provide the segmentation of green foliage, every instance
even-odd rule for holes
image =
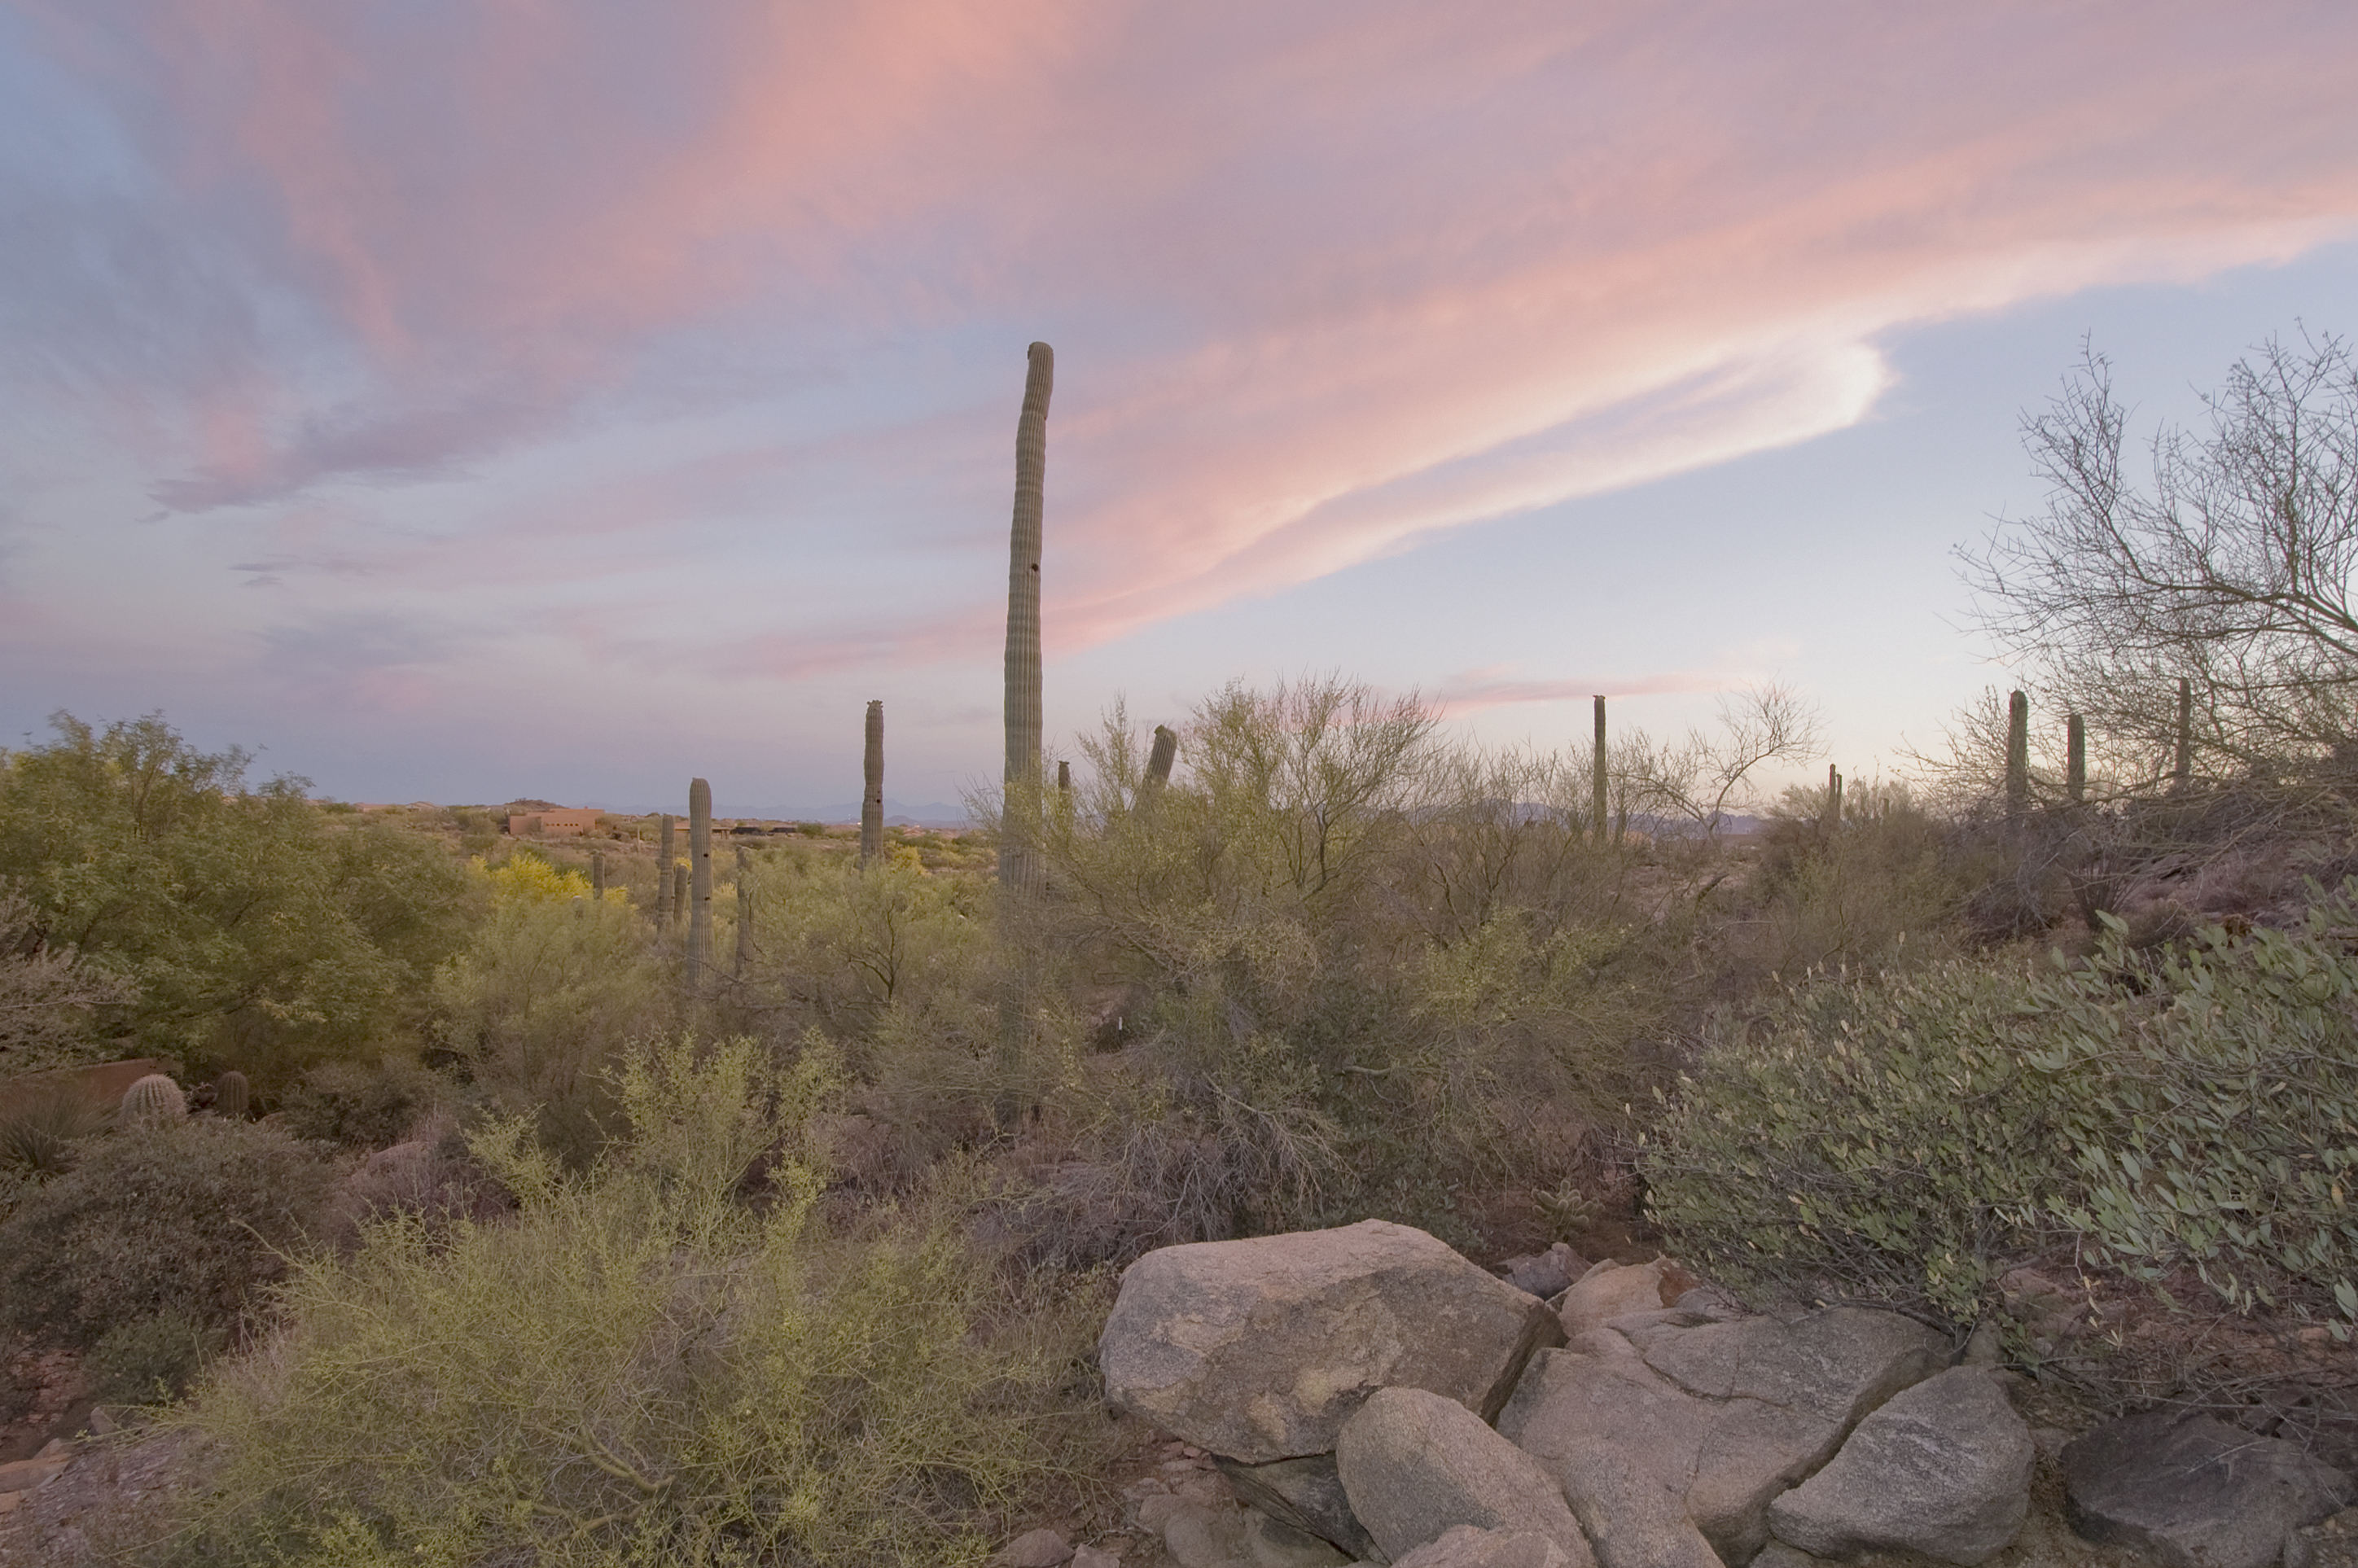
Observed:
[[[1337,679],[1311,679],[1268,693],[1231,687],[1197,710],[1170,782],[1148,786],[1148,752],[1119,708],[1082,750],[1089,768],[1046,838],[1049,890],[1028,942],[1102,983],[1115,979],[1143,990],[1123,1069],[1093,1068],[1067,1107],[1163,1222],[1141,1244],[1382,1213],[1466,1236],[1451,1211],[1456,1190],[1513,1173],[1545,1181],[1564,1178],[1585,1140],[1641,1089],[1649,1054],[1635,1044],[1660,1015],[1662,992],[1622,886],[1629,858],[1583,831],[1586,768],[1558,758],[1451,751],[1436,744],[1424,709]]]
[[[0,875],[16,880],[38,914],[42,940],[105,963],[137,988],[127,1015],[146,1048],[287,1076],[306,1063],[377,1044],[403,1027],[405,1000],[456,936],[461,904],[460,872],[435,844],[390,826],[330,819],[304,797],[300,779],[246,784],[244,752],[199,753],[156,716],[95,730],[62,713],[52,718],[59,739],[0,761]]]
[[[43,914],[17,892],[0,890],[0,1076],[17,1076],[103,1060],[111,1053],[101,1020],[132,1000],[132,989],[103,967],[86,960],[70,947],[52,945],[46,935]]]
[[[102,1335],[84,1355],[82,1368],[88,1393],[103,1403],[161,1404],[180,1397],[202,1368],[227,1348],[228,1336],[222,1325],[170,1313],[123,1322]]]
[[[434,1031],[442,1045],[459,1054],[493,1110],[537,1117],[543,1140],[578,1165],[593,1157],[611,1129],[613,1108],[602,1076],[626,1043],[656,1030],[666,1018],[667,992],[658,950],[648,928],[620,888],[593,898],[586,875],[556,868],[538,857],[518,856],[497,867],[471,870],[491,908],[467,947],[433,975]]]
[[[429,1232],[404,1218],[373,1226],[355,1259],[306,1262],[287,1289],[292,1327],[272,1354],[216,1377],[188,1409],[187,1422],[222,1444],[223,1466],[190,1532],[184,1560],[329,1564],[527,1560],[544,1564],[796,1562],[913,1564],[979,1561],[1012,1505],[1053,1460],[1044,1422],[1087,1326],[1064,1302],[1006,1289],[962,1239],[956,1183],[850,1235],[830,1235],[812,1216],[826,1172],[802,1130],[836,1092],[838,1068],[815,1045],[782,1072],[748,1039],[707,1047],[678,1038],[631,1053],[611,1085],[631,1129],[590,1172],[569,1175],[514,1120],[490,1129],[475,1144],[523,1204],[512,1220]],[[751,1180],[765,1196],[759,1207],[737,1200]]]
[[[373,1064],[344,1061],[327,1063],[312,1069],[287,1098],[281,1112],[286,1128],[298,1138],[363,1149],[381,1149],[404,1139],[419,1121],[453,1098],[453,1086],[438,1074],[410,1058],[390,1053]]]
[[[282,1275],[285,1255],[324,1222],[335,1169],[315,1150],[269,1125],[197,1119],[88,1141],[73,1169],[27,1195],[0,1229],[0,1317],[8,1326],[71,1346],[88,1346],[121,1325],[168,1315],[226,1333],[254,1301],[257,1289]]]
[[[94,1136],[113,1124],[113,1113],[72,1087],[59,1086],[24,1095],[0,1112],[0,1168],[37,1177],[53,1176],[71,1168],[79,1141]]]
[[[2131,950],[2115,919],[2088,963],[2045,977],[1963,964],[1792,990],[1762,1018],[1727,1026],[1667,1107],[1647,1163],[1653,1213],[1682,1254],[1736,1283],[1786,1284],[1924,1304],[1962,1324],[1988,1304],[1990,1279],[2006,1254],[2073,1237],[2090,1260],[2158,1283],[2188,1271],[2235,1309],[2264,1305],[2358,1321],[2358,1224],[2347,1203],[2358,1154],[2358,966],[2344,935],[2358,920],[2358,888],[2348,884],[2297,933],[2206,931],[2187,948],[2158,958]]]
[[[1795,786],[1771,813],[1761,868],[1742,922],[1732,930],[1725,955],[1739,967],[1739,980],[1755,983],[1768,975],[1934,959],[1952,945],[1944,939],[1969,895],[1965,868],[1943,827],[1898,784],[1853,780],[1844,788],[1841,826],[1828,829],[1825,789]]]
[[[2028,983],[1986,966],[1953,961],[1921,971],[1791,987],[1758,1019],[1727,1020],[1650,1135],[1644,1165],[1650,1213],[1680,1256],[1738,1291],[1790,1285],[1814,1293],[1921,1304],[1961,1323],[1975,1319],[2005,1256],[2033,1242],[2039,1216],[2070,1162],[2057,1144],[2050,1082],[2025,1064],[2017,1039]]]

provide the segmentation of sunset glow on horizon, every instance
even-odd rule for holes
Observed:
[[[1331,668],[1435,697],[1487,740],[1577,743],[1597,690],[1631,723],[1679,728],[1735,683],[1783,677],[1823,708],[1844,771],[1865,777],[2005,672],[1980,665],[1947,550],[2033,505],[2014,411],[2042,403],[2088,337],[2153,417],[2188,418],[2234,355],[2270,333],[2358,331],[2358,13],[2318,4],[1883,6],[1852,4],[1442,6],[875,3],[555,5],[336,0],[14,0],[0,5],[1,564],[12,738],[62,708],[92,721],[158,709],[202,746],[243,743],[339,796],[670,806],[704,773],[724,815],[852,799],[864,701],[886,701],[890,795],[933,802],[993,773],[1013,431],[1028,341],[1055,346],[1044,585],[1050,735],[1070,735],[1121,695],[1149,725],[1223,684]]]

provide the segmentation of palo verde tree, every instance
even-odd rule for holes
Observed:
[[[2345,340],[2305,333],[2297,344],[2271,338],[2229,369],[2221,390],[2206,395],[2207,429],[2162,425],[2134,453],[2128,412],[2114,394],[2110,362],[2092,350],[2047,409],[2024,417],[2025,446],[2050,492],[2044,511],[1959,554],[1981,624],[2056,709],[2079,713],[2116,758],[2135,753],[2151,784],[2175,773],[2183,731],[2201,772],[2280,773],[2346,750],[2358,739],[2358,611],[2350,596],[2358,563],[2358,371]],[[2180,681],[2190,693],[2184,731],[2180,722]]]
[[[364,821],[336,825],[305,796],[307,781],[287,776],[249,785],[244,752],[200,752],[156,715],[95,729],[62,711],[51,719],[57,740],[0,757],[0,878],[15,882],[33,917],[25,935],[44,946],[73,949],[126,981],[136,994],[120,1020],[138,1050],[185,1056],[198,1068],[241,1067],[258,1081],[281,1082],[308,1061],[380,1047],[420,1022],[411,1015],[427,976],[461,941],[469,892],[460,869],[427,838]]]

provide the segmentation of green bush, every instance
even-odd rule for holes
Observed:
[[[2358,1156],[2358,965],[2346,935],[2358,924],[2358,884],[2347,884],[2296,933],[2207,928],[2190,945],[2158,957],[2132,950],[2123,923],[2109,917],[2092,959],[2044,976],[1955,962],[1920,973],[1801,987],[1758,1018],[1725,1026],[1652,1133],[1646,1166],[1652,1213],[1682,1254],[1736,1284],[1788,1285],[1924,1305],[1962,1325],[1989,1306],[1993,1276],[2009,1254],[2071,1238],[2089,1261],[2158,1285],[2182,1271],[2201,1280],[2227,1305],[2331,1315],[2339,1333],[2358,1318],[2358,1220],[2348,1202]]]
[[[198,1321],[174,1313],[123,1322],[98,1338],[83,1357],[82,1371],[88,1394],[103,1403],[164,1403],[181,1396],[202,1368],[226,1348],[229,1336],[219,1323]]]
[[[13,881],[35,913],[46,946],[74,950],[133,989],[123,1008],[147,1051],[181,1055],[200,1076],[236,1066],[261,1082],[284,1082],[315,1061],[378,1048],[414,1022],[409,1009],[424,977],[459,939],[464,899],[460,871],[437,843],[389,825],[329,817],[304,796],[304,780],[285,777],[249,786],[244,752],[200,753],[157,716],[94,729],[59,712],[55,741],[0,756],[0,876]]]
[[[56,1343],[87,1347],[124,1325],[169,1314],[211,1331],[233,1329],[263,1286],[283,1276],[286,1256],[323,1225],[336,1171],[318,1150],[271,1126],[200,1119],[114,1134],[86,1143],[76,1167],[22,1198],[0,1231],[0,1322]]]
[[[28,1094],[0,1114],[0,1168],[37,1177],[54,1176],[72,1168],[79,1142],[108,1129],[115,1119],[110,1111],[74,1088],[59,1087]]]
[[[713,1563],[927,1563],[979,1561],[1014,1502],[1051,1462],[1046,1416],[1087,1330],[1076,1314],[1051,1299],[1010,1293],[960,1238],[964,1208],[951,1184],[849,1235],[830,1235],[812,1216],[824,1171],[803,1129],[836,1091],[834,1062],[815,1041],[789,1071],[773,1073],[750,1039],[703,1048],[684,1038],[633,1052],[611,1083],[630,1129],[588,1173],[569,1174],[514,1120],[479,1134],[476,1150],[520,1197],[520,1213],[497,1226],[463,1222],[435,1236],[410,1218],[374,1225],[355,1259],[306,1262],[287,1288],[291,1326],[272,1355],[222,1373],[190,1403],[186,1421],[220,1443],[223,1461],[188,1549],[195,1560],[324,1564],[518,1561],[546,1564]]]
[[[371,1150],[384,1148],[408,1136],[413,1127],[451,1098],[453,1086],[436,1072],[409,1058],[388,1054],[371,1065],[356,1062],[330,1062],[313,1068],[287,1098],[279,1115],[287,1130],[301,1139]]]
[[[499,866],[471,871],[491,908],[468,946],[433,976],[434,1032],[441,1044],[460,1057],[480,1093],[498,1113],[535,1117],[542,1141],[579,1167],[594,1158],[612,1129],[615,1114],[604,1076],[628,1042],[651,1033],[665,1021],[670,1004],[665,973],[649,927],[619,888],[594,898],[587,876],[557,869],[542,857],[520,855]]]

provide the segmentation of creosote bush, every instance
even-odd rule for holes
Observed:
[[[813,1213],[827,1171],[807,1128],[841,1091],[838,1061],[815,1036],[783,1071],[751,1038],[706,1044],[682,1036],[633,1051],[610,1078],[627,1129],[586,1172],[568,1173],[516,1119],[480,1130],[473,1150],[517,1195],[520,1211],[499,1224],[462,1220],[436,1233],[402,1216],[373,1225],[354,1259],[307,1260],[285,1287],[286,1330],[264,1353],[212,1379],[185,1410],[185,1424],[222,1442],[223,1469],[175,1548],[178,1561],[338,1564],[528,1561],[546,1565],[697,1563],[929,1563],[979,1561],[990,1530],[1055,1461],[1048,1414],[1094,1320],[1068,1296],[1010,1286],[961,1237],[966,1206],[955,1170],[925,1193],[837,1234]]]
[[[1646,1160],[1652,1213],[1682,1255],[1733,1283],[1916,1303],[1962,1325],[1988,1310],[1995,1274],[2013,1257],[2059,1240],[2075,1242],[2088,1261],[2155,1284],[2190,1272],[2226,1307],[2324,1316],[2341,1335],[2358,1318],[2358,1219],[2348,1201],[2358,1162],[2358,964],[2346,935],[2358,922],[2358,885],[2348,884],[2294,933],[2209,926],[2179,949],[2147,954],[2129,947],[2124,923],[2110,917],[2091,959],[2043,974],[1965,963],[1795,989],[1758,1019],[1730,1021],[1666,1105]]]
[[[199,1119],[139,1127],[83,1142],[74,1168],[24,1196],[0,1231],[0,1318],[9,1327],[70,1346],[89,1346],[124,1326],[166,1316],[225,1337],[258,1301],[260,1288],[283,1275],[286,1259],[323,1226],[335,1170],[318,1150],[269,1125]]]

